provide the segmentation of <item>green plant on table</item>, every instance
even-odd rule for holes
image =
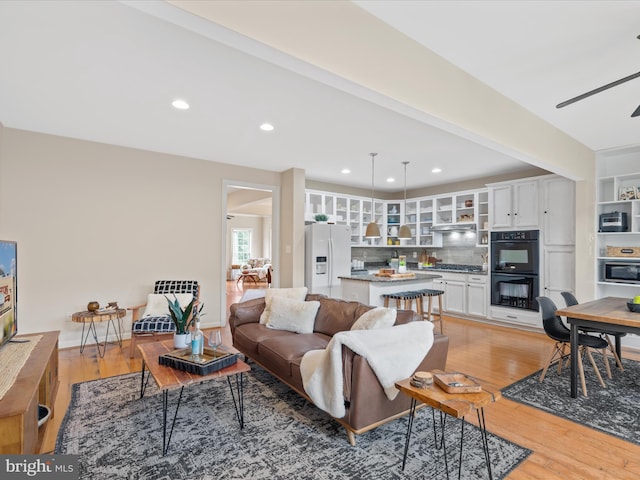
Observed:
[[[174,294],[174,299],[173,301],[169,298],[165,296],[168,302],[169,310],[172,320],[176,326],[176,334],[182,335],[188,333],[190,327],[201,314],[204,304],[196,306],[197,299],[193,298],[187,306],[183,310]]]
[[[318,214],[314,217],[316,221],[320,221],[325,222],[323,221],[328,221],[328,216],[324,214]]]

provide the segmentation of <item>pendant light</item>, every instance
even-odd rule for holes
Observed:
[[[372,164],[371,198],[371,222],[367,225],[365,234],[365,238],[381,238],[380,230],[378,225],[375,221],[375,215],[374,192],[374,159],[377,153],[370,153]]]
[[[409,227],[406,223],[407,212],[406,201],[406,170],[408,161],[403,161],[404,169],[404,215],[405,223],[399,228],[398,238],[403,239],[409,239],[413,237],[413,236]]]

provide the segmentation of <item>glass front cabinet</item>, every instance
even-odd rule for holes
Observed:
[[[305,221],[314,222],[316,214],[326,214],[330,222],[349,226],[351,231],[351,246],[400,246],[441,247],[443,243],[443,232],[433,227],[464,225],[472,224],[476,227],[477,237],[476,245],[480,247],[488,247],[488,230],[489,216],[488,193],[486,189],[430,197],[416,198],[404,200],[374,200],[373,209],[370,198],[342,195],[310,190],[306,190]],[[365,237],[366,226],[373,220],[380,226],[381,239],[369,239]],[[400,228],[404,223],[408,226],[412,234],[411,238],[401,240],[398,236]]]

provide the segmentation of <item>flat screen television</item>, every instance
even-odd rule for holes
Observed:
[[[17,321],[17,242],[0,240],[0,336],[0,347],[10,341],[12,337],[16,335],[18,326]]]

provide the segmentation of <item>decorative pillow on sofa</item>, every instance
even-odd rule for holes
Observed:
[[[396,320],[397,312],[396,310],[383,307],[376,307],[366,312],[360,316],[352,326],[350,330],[364,330],[386,328],[393,326]]]
[[[265,297],[265,308],[260,318],[260,324],[268,324],[271,313],[271,306],[274,297],[282,297],[301,301],[305,300],[307,292],[307,287],[298,287],[296,288],[271,288],[266,290]]]
[[[271,329],[291,331],[297,333],[313,333],[314,329],[315,319],[320,303],[319,301],[305,301],[275,296],[272,301],[270,317],[269,321],[266,326]]]
[[[176,294],[170,293],[168,294],[149,294],[148,297],[146,307],[142,317],[149,317],[168,316],[170,315],[167,298],[173,302],[174,300],[174,294],[183,310],[193,299],[193,295],[189,293],[180,293]]]

